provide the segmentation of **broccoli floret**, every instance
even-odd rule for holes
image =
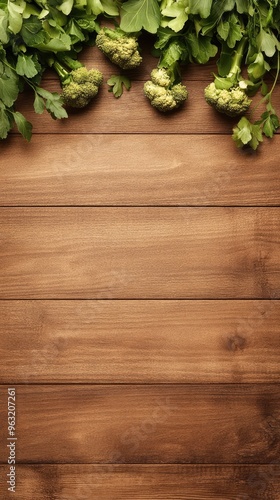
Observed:
[[[142,61],[142,58],[139,52],[139,47],[137,37],[123,32],[120,28],[112,29],[106,27],[101,29],[96,38],[96,45],[110,60],[112,62],[123,69],[132,69],[140,65]]]
[[[167,69],[163,68],[157,68],[151,71],[151,80],[144,83],[144,94],[150,101],[152,106],[162,112],[166,112],[171,111],[177,108],[187,99],[188,95],[186,87],[180,83],[174,85]]]
[[[162,87],[166,87],[168,88],[171,84],[171,78],[166,69],[162,68],[156,68],[152,70],[151,75],[151,79],[154,84]]]
[[[251,99],[249,99],[244,90],[237,86],[232,87],[229,89],[217,89],[214,82],[210,84],[204,90],[206,102],[214,107],[219,111],[233,117],[243,114],[249,109],[251,103]]]
[[[75,108],[82,108],[88,105],[91,100],[97,95],[98,91],[98,87],[87,82],[82,84],[77,84],[74,81],[63,87],[62,96],[64,102],[67,106]]]
[[[210,83],[204,90],[205,101],[212,106],[218,111],[232,117],[238,116],[244,114],[249,108],[252,101],[251,100],[246,93],[247,85],[241,76],[241,65],[245,47],[247,42],[245,36],[239,44],[235,52],[235,56],[229,73],[226,77],[216,77],[214,82]]]
[[[98,87],[102,84],[103,79],[103,75],[100,71],[96,69],[91,69],[89,70],[85,67],[83,66],[72,72],[72,78],[75,83],[80,84],[90,83]]]
[[[82,108],[88,105],[91,100],[96,96],[103,79],[102,73],[96,69],[91,69],[89,70],[77,61],[73,60],[67,56],[65,57],[60,56],[60,60],[61,61],[56,60],[53,64],[53,67],[59,76],[62,88],[62,97],[65,105],[74,108]],[[60,62],[62,61],[64,65]],[[67,70],[65,66],[67,66]]]

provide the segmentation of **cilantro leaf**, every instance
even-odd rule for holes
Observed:
[[[184,0],[182,1],[178,1],[166,6],[160,13],[168,18],[174,18],[170,20],[163,21],[164,26],[170,27],[173,31],[178,32],[182,30],[185,24],[188,19],[188,0]]]
[[[230,14],[228,19],[229,25],[229,32],[227,37],[226,40],[229,48],[234,48],[236,44],[237,41],[241,40],[241,39],[243,35],[241,26],[238,17],[233,13],[231,14]]]
[[[10,132],[11,126],[12,126],[10,121],[9,116],[3,103],[0,100],[0,137],[1,139],[5,139],[7,137],[9,130]]]
[[[240,15],[241,14],[248,12],[248,0],[235,0],[237,11]]]
[[[9,19],[9,27],[11,31],[15,34],[19,33],[21,29],[23,21],[23,13],[25,9],[26,4],[24,0],[19,0],[18,3],[13,2],[10,0],[8,0],[7,7],[8,7]]]
[[[249,145],[252,149],[256,150],[259,144],[259,143],[263,141],[261,125],[257,123],[251,123],[247,118],[243,116],[239,121],[237,125],[233,130],[232,137],[236,144],[240,148],[245,145]]]
[[[24,138],[28,141],[30,141],[32,134],[32,124],[28,121],[26,119],[20,112],[17,111],[12,113],[13,115],[14,120],[17,126],[18,130]]]
[[[35,112],[38,114],[42,114],[45,109],[45,104],[43,98],[39,96],[37,92],[35,90],[35,95],[34,104],[33,104]]]
[[[213,45],[211,41],[211,37],[205,36],[205,37],[198,35],[198,36],[194,33],[189,33],[186,37],[187,42],[190,48],[189,52],[195,61],[200,64],[204,64],[208,62],[210,58],[215,56],[218,50],[217,46]]]
[[[230,29],[230,25],[228,21],[224,21],[222,18],[217,27],[217,32],[220,37],[223,41],[226,41],[228,37]]]
[[[5,73],[0,78],[0,98],[4,104],[5,106],[10,107],[13,105],[17,98],[19,93],[18,83],[18,79],[16,75],[8,77]]]
[[[113,75],[107,80],[107,84],[111,87],[108,92],[112,92],[115,97],[118,98],[123,94],[123,87],[124,87],[129,91],[131,87],[131,81],[126,76],[120,75]]]
[[[34,16],[32,16],[28,19],[24,20],[22,28],[20,34],[22,36],[24,43],[30,47],[35,47],[39,44],[43,43],[45,40],[45,35],[46,37],[44,30],[42,29],[42,25],[41,21]]]
[[[72,10],[74,2],[74,0],[65,0],[56,8],[66,15],[69,15]]]
[[[189,13],[194,14],[198,14],[203,18],[209,17],[211,9],[213,0],[203,0],[205,1],[197,0],[189,0]]]
[[[67,118],[68,116],[67,112],[63,106],[63,100],[61,96],[57,93],[53,92],[55,93],[51,93],[52,97],[46,100],[46,108],[48,112],[49,112],[53,119],[58,119]]]
[[[104,12],[110,16],[119,16],[119,12],[116,0],[101,0],[102,5]]]
[[[265,56],[271,57],[275,54],[276,50],[276,46],[279,51],[280,49],[279,42],[273,33],[268,32],[263,29],[261,29],[257,39],[261,52],[262,51],[267,55]]]
[[[105,13],[109,15],[110,16],[118,16],[119,14],[118,8],[117,4],[115,0],[87,0],[86,5],[87,3],[87,13],[89,14],[93,14],[97,16],[100,14]]]
[[[63,100],[60,94],[56,92],[50,92],[47,90],[36,86],[34,89],[36,94],[45,99],[45,109],[49,112],[53,119],[58,119],[67,118],[68,114],[63,106]],[[35,94],[34,108],[36,112],[40,114],[42,109],[42,101],[36,98]]]
[[[122,4],[120,13],[121,19],[120,27],[123,31],[128,32],[136,32],[141,31],[142,28],[151,33],[156,33],[161,21],[161,15],[159,5],[157,0],[129,0]]]
[[[277,116],[278,115],[270,115],[265,121],[263,125],[263,133],[264,133],[266,137],[272,138],[276,131],[279,127],[279,120]]]
[[[38,71],[34,62],[31,56],[28,56],[24,54],[19,54],[18,57],[16,67],[16,71],[18,75],[25,76],[28,78],[31,78],[35,76],[38,72]]]
[[[103,13],[103,8],[100,0],[88,0],[87,3],[87,13],[90,14],[95,14],[96,16],[102,13]]]
[[[0,42],[4,43],[2,44],[7,44],[9,40],[8,27],[8,22],[9,22],[7,13],[4,10],[0,9]]]

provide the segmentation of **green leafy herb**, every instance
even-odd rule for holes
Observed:
[[[32,134],[32,124],[28,121],[26,119],[20,112],[17,111],[12,113],[15,122],[18,129],[18,130],[24,138],[28,141],[30,141]]]
[[[123,75],[112,75],[107,81],[108,86],[111,87],[108,92],[112,92],[115,97],[117,98],[121,97],[121,96],[125,87],[128,92],[130,90],[131,86],[131,82],[129,78]]]
[[[161,16],[159,5],[157,0],[129,0],[124,2],[121,8],[121,19],[120,28],[127,32],[137,32],[144,28],[148,32],[152,33],[156,33],[158,28],[160,24]]]

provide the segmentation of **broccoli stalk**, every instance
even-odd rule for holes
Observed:
[[[210,83],[205,89],[204,93],[206,102],[220,112],[232,117],[241,115],[249,109],[251,102],[246,92],[247,88],[247,84],[241,76],[241,66],[247,44],[247,40],[245,37],[238,43],[229,73],[225,78],[216,75],[214,82]]]
[[[151,105],[161,112],[168,112],[178,108],[187,99],[188,95],[186,87],[181,83],[177,83],[180,79],[180,72],[177,61],[167,68],[159,66],[151,71],[151,79],[144,83],[144,94],[150,101]]]
[[[65,54],[64,55],[60,54],[51,65],[58,75],[59,77],[62,88],[62,97],[65,105],[69,107],[78,108],[82,108],[88,105],[89,103],[97,94],[103,78],[102,73],[96,69],[92,69],[88,70],[83,64]]]
[[[96,38],[96,45],[109,59],[112,62],[121,68],[126,70],[135,68],[141,64],[142,58],[139,52],[138,37],[134,35],[126,33],[119,28],[114,29],[104,27],[99,32]]]

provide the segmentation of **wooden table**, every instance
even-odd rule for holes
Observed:
[[[1,360],[0,421],[1,499],[40,500],[210,500],[280,500],[280,443],[279,336],[280,304],[280,200],[279,135],[270,143],[263,144],[258,153],[237,150],[230,137],[233,121],[216,114],[203,100],[203,89],[210,80],[214,65],[188,68],[183,75],[189,90],[189,101],[180,111],[167,117],[152,109],[141,91],[144,82],[156,61],[146,56],[142,69],[132,73],[133,88],[116,101],[104,84],[98,99],[84,112],[73,112],[70,120],[55,123],[48,115],[37,117],[30,111],[32,96],[21,100],[21,110],[34,122],[34,134],[30,145],[15,134],[1,144],[0,191],[0,346]],[[16,388],[16,493],[8,493],[7,388]],[[84,52],[83,60],[102,69],[105,81],[116,70],[93,48]],[[59,89],[50,73],[44,83],[51,89]]]

